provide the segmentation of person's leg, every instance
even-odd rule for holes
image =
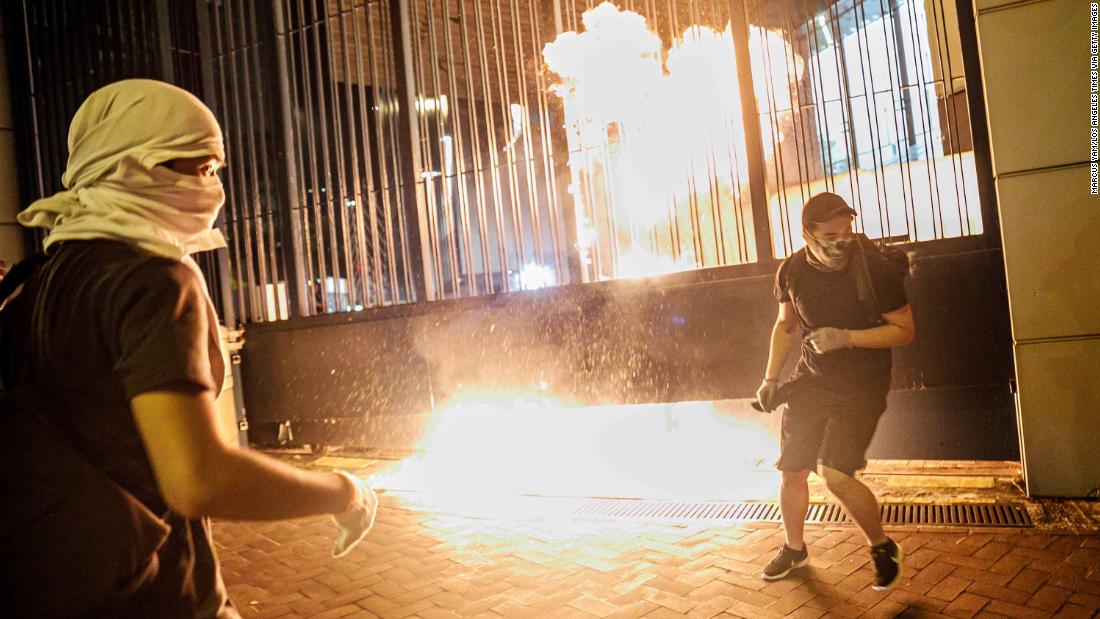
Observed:
[[[809,497],[808,480],[809,470],[793,471],[781,471],[781,479],[779,499],[782,520],[787,547],[797,550],[804,549],[804,526],[809,504]]]
[[[882,527],[878,503],[870,489],[858,479],[822,464],[819,468],[819,474],[824,480],[829,490],[836,498],[850,518],[861,530],[872,547],[886,542],[887,538]]]
[[[809,496],[807,478],[810,471],[815,466],[824,430],[824,418],[811,409],[800,408],[792,403],[783,413],[779,461],[775,464],[780,471],[780,506],[786,540],[784,545],[761,572],[762,579],[770,581],[784,578],[793,570],[808,564],[809,558],[803,536]]]
[[[852,521],[862,530],[871,548],[871,557],[876,570],[872,588],[879,591],[891,590],[901,578],[903,550],[885,535],[881,524],[879,506],[873,493],[859,480],[855,478],[855,473],[866,465],[865,454],[885,406],[885,397],[866,406],[846,407],[832,411],[823,442],[819,473]]]

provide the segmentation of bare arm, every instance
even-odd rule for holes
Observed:
[[[800,327],[791,302],[779,303],[778,315],[771,334],[768,363],[765,378],[769,380],[777,379],[785,364],[790,351],[801,339]]]
[[[912,342],[915,337],[915,328],[910,306],[908,304],[895,311],[881,315],[887,324],[865,330],[850,330],[851,342],[853,347],[860,348],[888,348],[904,346]]]
[[[343,512],[356,493],[351,484],[337,474],[300,469],[253,451],[227,446],[218,438],[213,395],[207,391],[191,394],[168,391],[156,391],[138,395],[131,400],[131,410],[151,463],[161,493],[172,508],[189,517],[220,517],[236,519],[269,520]]]

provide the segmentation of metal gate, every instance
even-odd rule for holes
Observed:
[[[892,242],[921,242],[980,235],[995,247],[997,230],[971,9],[946,0],[621,0],[616,5],[574,0],[210,0],[104,0],[77,4],[53,1],[7,3],[12,72],[22,148],[24,195],[33,198],[57,191],[69,119],[81,100],[96,87],[127,76],[165,79],[203,95],[224,125],[229,159],[224,225],[230,249],[202,258],[227,324],[254,323],[588,282],[712,269],[707,278],[736,277],[745,266],[759,271],[802,246],[796,222],[803,202],[819,190],[840,192],[860,211],[859,229]]]

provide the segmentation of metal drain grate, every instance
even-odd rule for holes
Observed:
[[[611,518],[661,520],[779,522],[781,518],[777,503],[747,502],[690,502],[596,499],[583,502],[569,511],[569,515],[584,518]],[[880,506],[883,523],[897,525],[1031,527],[1032,522],[1025,506],[1018,504],[934,504],[893,503]],[[830,503],[810,504],[806,522],[827,524],[848,522],[847,517],[838,505]]]
[[[990,526],[1027,527],[1033,524],[1025,505],[997,503],[998,504],[888,504],[882,506],[884,523],[895,524]]]

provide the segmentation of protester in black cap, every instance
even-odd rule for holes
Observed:
[[[805,565],[810,558],[802,536],[809,498],[807,475],[814,469],[867,538],[876,572],[873,589],[886,591],[899,582],[903,550],[884,534],[875,495],[854,475],[866,465],[865,453],[885,407],[891,372],[891,347],[909,344],[916,334],[901,272],[880,253],[853,234],[852,225],[857,213],[838,195],[825,192],[813,196],[803,208],[802,223],[806,246],[783,261],[777,272],[774,292],[780,308],[771,336],[767,371],[757,394],[762,409],[771,411],[785,401],[788,405],[782,416],[781,453],[777,466],[781,473],[780,503],[786,543],[761,574],[766,581],[784,578],[794,569]],[[801,355],[791,380],[780,386],[779,376],[791,349],[801,340]]]

